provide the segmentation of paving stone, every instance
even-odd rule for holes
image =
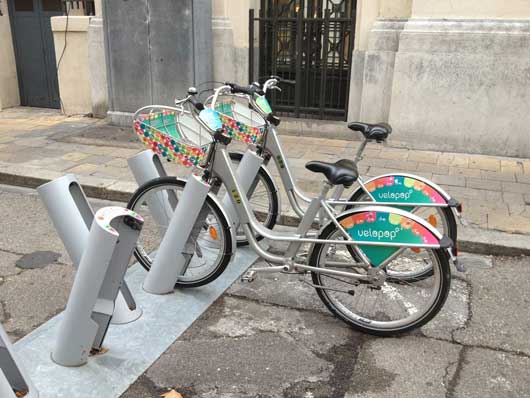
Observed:
[[[530,175],[526,174],[516,174],[516,178],[517,182],[521,183],[530,184]]]
[[[475,155],[471,155],[469,159],[469,168],[474,168],[483,170],[500,171],[500,160],[496,158],[492,157],[479,156]]]
[[[431,163],[418,163],[417,170],[420,172],[426,172],[440,174],[448,174],[449,170],[449,167]]]
[[[510,214],[508,215],[497,212],[488,212],[488,228],[490,229],[501,230],[514,233],[526,234],[530,234],[530,219],[527,217],[515,214]],[[525,210],[523,209],[521,212]]]
[[[454,154],[454,156],[450,164],[451,166],[456,167],[463,168],[467,168],[469,165],[469,157],[468,155],[458,154]]]
[[[519,160],[513,160],[501,159],[501,172],[506,173],[523,173],[524,171],[523,162]]]
[[[379,156],[382,160],[383,159],[406,160],[408,155],[409,151],[405,149],[398,149],[384,148],[381,152]]]
[[[373,339],[364,344],[352,376],[352,386],[344,398],[366,398],[401,397],[405,398],[428,397],[445,397],[448,385],[454,374],[456,367],[450,365],[457,363],[461,347],[447,342],[415,337],[405,337],[403,338]]]
[[[90,154],[88,154],[80,152],[71,152],[62,156],[62,159],[65,160],[76,162],[83,160],[90,156]]]
[[[133,178],[131,173],[128,168],[118,167],[104,165],[98,167],[91,175],[102,178],[109,178],[120,179],[128,180]]]
[[[116,159],[112,159],[107,162],[106,163],[107,166],[122,168],[126,168],[128,167],[127,160],[122,158],[118,158]]]
[[[525,174],[530,175],[530,162],[529,160],[525,160],[524,162],[523,160],[523,166],[524,172]]]
[[[518,193],[526,194],[530,193],[530,184],[524,184],[508,182],[502,182],[502,188],[504,191]]]
[[[371,176],[377,176],[390,173],[395,173],[395,170],[390,168],[377,167],[371,166],[368,171],[368,174]],[[415,173],[413,174],[417,174],[419,173]]]
[[[392,160],[387,160],[382,163],[381,166],[385,168],[394,169],[398,172],[412,171],[416,171],[418,168],[418,164],[419,163],[411,161],[395,160],[390,159]]]
[[[467,179],[466,177],[466,186],[470,188],[474,188],[488,190],[501,190],[501,183],[498,181],[477,179],[468,177]]]
[[[451,153],[440,153],[438,157],[438,164],[446,166],[450,166],[455,157],[455,155]]]
[[[525,203],[524,196],[523,194],[517,193],[507,192],[503,192],[502,195],[503,201],[506,203],[520,204],[524,204]]]
[[[530,359],[526,357],[517,356],[506,353],[479,348],[474,348],[466,350],[462,362],[462,368],[459,375],[457,384],[454,389],[454,396],[458,397],[475,398],[495,398],[499,397],[508,398],[513,398],[526,397],[530,396]]]
[[[15,138],[10,136],[2,135],[0,135],[0,143],[4,144],[5,143],[9,143],[15,141]]]
[[[516,175],[512,172],[504,172],[492,171],[480,170],[481,176],[481,178],[485,180],[506,181],[511,181],[515,182],[516,180]]]
[[[527,313],[530,305],[530,274],[528,270],[530,259],[523,257],[516,258],[500,257],[495,260],[495,267],[487,269],[470,269],[466,272],[468,279],[472,285],[471,318],[465,329],[457,330],[454,335],[455,340],[463,344],[486,347],[524,353],[530,356],[530,341],[527,336],[530,328],[530,318]],[[516,307],[512,306],[517,303]]]
[[[112,185],[118,181],[116,179],[96,177],[91,175],[76,175],[78,182],[84,187],[85,191],[89,189],[89,187],[103,188],[107,188]]]
[[[421,163],[427,163],[434,164],[438,163],[439,152],[423,151],[409,151],[408,156],[408,160],[411,161]]]
[[[69,173],[78,174],[90,175],[99,169],[99,165],[90,163],[84,163],[67,170]]]
[[[65,171],[74,167],[78,164],[78,163],[61,159],[51,158],[38,158],[40,159],[35,159],[25,163],[27,166],[38,167],[47,169],[55,171]]]
[[[433,177],[433,182],[437,183],[438,184],[442,184],[452,186],[459,186],[463,187],[466,186],[466,178],[461,176],[452,176],[446,175],[434,174]]]

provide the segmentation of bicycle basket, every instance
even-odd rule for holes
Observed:
[[[220,119],[223,124],[223,132],[234,139],[249,144],[258,144],[261,140],[265,132],[266,127],[266,123],[261,115],[248,107],[248,102],[246,105],[238,101],[233,97],[219,97],[215,105],[215,109],[219,114]]]
[[[205,159],[209,146],[212,142],[211,136],[207,129],[187,111],[169,107],[149,106],[140,109],[134,116],[133,126],[135,131],[145,146],[154,152],[166,158],[170,161],[174,161],[188,167],[199,166]]]

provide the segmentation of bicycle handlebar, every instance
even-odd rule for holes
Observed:
[[[235,94],[240,93],[238,94],[243,94],[247,95],[252,96],[255,94],[262,95],[264,95],[264,93],[259,86],[253,83],[248,86],[241,86],[235,83],[228,82],[224,83],[231,88],[231,92]]]
[[[263,85],[263,91],[265,94],[268,90],[273,89],[282,90],[278,87],[278,84],[282,83],[294,85],[297,82],[293,80],[284,79],[278,76],[273,75],[269,77]]]
[[[188,101],[199,111],[201,111],[205,109],[205,107],[203,103],[196,100],[196,99],[194,95],[190,95]]]
[[[185,98],[181,99],[175,99],[175,105],[177,106],[181,106],[187,102],[188,102],[199,111],[201,111],[205,109],[204,105],[203,103],[196,100],[195,96],[197,93],[197,89],[194,87],[190,87],[187,94],[188,94]]]

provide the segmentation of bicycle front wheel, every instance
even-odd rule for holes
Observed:
[[[403,333],[422,326],[434,317],[441,309],[448,295],[451,277],[448,255],[444,249],[422,249],[418,252],[405,248],[387,265],[374,270],[363,264],[358,263],[350,253],[348,245],[322,243],[315,245],[310,257],[309,265],[324,269],[368,275],[376,270],[381,277],[380,282],[376,283],[356,280],[347,276],[328,275],[318,272],[312,272],[312,280],[320,298],[329,310],[340,319],[357,330],[374,335],[387,336]],[[391,277],[388,271],[396,267],[404,271],[417,269],[420,265],[428,265],[431,272],[429,276],[423,275],[419,278],[403,280]],[[329,224],[321,234],[319,239],[332,240],[344,240],[343,236],[334,224]]]
[[[179,277],[175,287],[198,287],[209,283],[216,279],[226,268],[232,256],[232,238],[229,221],[212,195],[208,195],[201,213],[203,217],[197,220],[196,230],[198,232],[191,243],[193,248],[188,264],[183,275]],[[181,197],[187,181],[173,177],[165,177],[152,180],[141,186],[133,195],[128,204],[128,208],[140,214],[144,219],[144,223],[134,254],[136,258],[143,268],[149,271],[159,246],[164,236],[174,211]]]

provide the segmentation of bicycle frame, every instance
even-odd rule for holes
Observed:
[[[374,237],[373,231],[377,239],[353,239],[352,233],[339,223],[334,210],[327,202],[327,196],[332,186],[329,182],[325,181],[321,192],[317,197],[309,200],[309,205],[301,218],[296,233],[288,234],[274,231],[266,228],[257,220],[247,198],[247,190],[251,188],[254,176],[246,176],[247,186],[243,187],[235,172],[227,149],[230,139],[216,133],[204,163],[188,180],[181,197],[176,206],[149,273],[144,283],[144,289],[155,294],[163,294],[171,292],[180,275],[184,275],[192,256],[185,256],[185,248],[192,233],[204,222],[204,204],[211,190],[216,192],[220,184],[224,184],[234,211],[250,245],[260,257],[269,262],[282,265],[259,270],[278,272],[314,272],[351,278],[361,281],[374,281],[380,278],[379,267],[383,268],[406,248],[446,249],[452,259],[452,242],[424,220],[408,212],[394,208],[381,206],[359,207],[342,214],[341,216],[354,218],[357,213],[376,214],[380,213],[384,215],[381,220],[397,225],[390,221],[392,217],[402,219],[408,224],[397,226],[393,238],[388,230],[384,231],[383,225],[373,224],[375,230],[364,231],[364,237]],[[334,244],[352,246],[361,261],[354,266],[367,268],[369,273],[364,274],[319,268],[298,262],[297,255],[304,244]],[[342,239],[317,239],[310,231],[315,219],[320,214],[324,214],[340,233]],[[254,234],[258,234],[270,240],[290,242],[284,255],[277,255],[260,246]],[[384,252],[375,265],[364,252],[371,246],[393,248]],[[414,235],[424,234],[422,239],[416,236],[411,239],[404,236],[410,236],[415,225],[419,232]],[[264,160],[254,152],[253,156],[261,162]],[[410,231],[398,236],[398,231]],[[283,155],[278,144],[278,152]],[[256,171],[262,165],[258,163]]]
[[[410,248],[439,248],[443,246],[440,242],[443,238],[441,234],[422,219],[411,214],[394,208],[379,207],[366,207],[361,211],[384,211],[408,217],[430,230],[440,241],[436,244],[412,244],[401,242],[380,242],[354,241],[350,235],[337,220],[333,210],[326,201],[327,194],[332,186],[328,182],[324,182],[322,191],[318,196],[310,200],[309,205],[302,218],[294,234],[287,234],[278,232],[265,228],[256,218],[251,208],[245,191],[238,180],[228,153],[226,145],[216,143],[215,153],[210,171],[213,176],[218,178],[224,185],[231,199],[232,204],[251,247],[264,259],[269,262],[284,265],[266,269],[270,271],[280,271],[289,272],[301,270],[332,274],[366,280],[366,275],[330,270],[326,270],[294,262],[302,244],[344,244],[353,246],[366,267],[370,267],[370,261],[358,247],[359,245],[366,246],[372,246]],[[315,218],[323,210],[339,230],[344,240],[333,240],[310,237],[310,230]],[[273,241],[279,241],[290,242],[284,256],[274,254],[261,247],[255,237],[255,233]],[[384,266],[401,253],[399,249],[395,254],[379,266]]]

